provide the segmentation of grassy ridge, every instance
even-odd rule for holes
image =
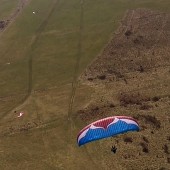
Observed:
[[[78,148],[76,144],[76,136],[79,129],[83,127],[79,120],[75,121],[76,127],[74,127],[71,136],[67,133],[69,128],[67,118],[68,105],[71,92],[71,84],[73,77],[76,60],[78,53],[78,35],[80,23],[80,0],[68,0],[56,1],[37,0],[31,2],[13,24],[5,32],[1,37],[0,42],[1,59],[0,60],[0,96],[15,96],[9,99],[5,98],[5,102],[0,100],[1,116],[11,108],[16,107],[17,112],[23,111],[27,114],[21,119],[13,119],[16,115],[12,112],[8,112],[7,116],[1,121],[1,129],[7,132],[10,126],[16,128],[29,122],[41,120],[44,124],[42,127],[37,128],[11,136],[4,136],[0,142],[0,154],[1,160],[0,169],[8,170],[33,169],[41,170],[62,169],[93,169],[100,168],[97,164],[101,165],[101,170],[105,168],[98,151],[103,149],[98,145],[91,145],[84,148]],[[79,75],[83,70],[101,50],[108,41],[117,27],[121,18],[124,14],[126,10],[138,7],[146,7],[168,11],[170,7],[169,0],[159,1],[119,0],[95,0],[97,1],[86,0],[84,3],[84,13],[82,37],[82,49],[83,55],[81,59],[81,66]],[[91,90],[81,86],[76,94],[76,102],[73,107],[75,111],[85,105],[90,99]],[[22,104],[21,102],[28,93],[30,86],[32,91],[55,87],[53,89],[33,94]],[[32,11],[36,11],[36,15],[32,15]],[[32,79],[31,84],[30,83],[29,75]],[[12,63],[9,65],[5,64],[8,62]],[[12,123],[7,124],[8,120]],[[30,63],[32,67],[30,72]],[[110,160],[114,158],[107,158]]]

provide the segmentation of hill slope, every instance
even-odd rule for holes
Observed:
[[[170,108],[170,56],[170,35],[169,31],[170,25],[170,15],[165,13],[156,12],[145,9],[138,9],[134,10],[128,11],[121,23],[114,37],[104,49],[102,53],[93,61],[81,76],[80,81],[84,84],[91,86],[95,89],[95,94],[93,94],[93,99],[87,107],[79,111],[78,113],[82,120],[86,122],[86,124],[103,117],[114,115],[129,115],[135,117],[139,122],[141,129],[140,133],[132,133],[121,135],[113,140],[120,149],[120,150],[116,157],[116,161],[110,162],[108,157],[103,155],[103,160],[107,167],[116,167],[116,165],[121,164],[120,168],[137,169],[143,167],[143,169],[158,169],[162,167],[166,168],[170,167],[169,149],[170,125],[170,114],[169,116]],[[105,139],[98,142],[100,146],[105,149],[113,144],[111,139],[107,139],[107,144]]]

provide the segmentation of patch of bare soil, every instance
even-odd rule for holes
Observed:
[[[130,134],[130,133],[118,136],[115,140],[116,140],[121,150],[117,156],[117,164],[122,165],[122,169],[140,169],[141,167],[144,169],[167,169],[170,165],[170,147],[169,143],[170,133],[170,14],[154,11],[147,9],[137,9],[127,12],[113,38],[103,50],[103,51],[91,64],[80,77],[80,82],[87,85],[91,86],[95,89],[95,93],[91,102],[87,107],[78,111],[78,114],[83,121],[87,124],[95,120],[112,115],[125,115],[132,116],[138,120],[141,129],[139,133]],[[109,159],[110,158],[103,157],[106,163],[106,167],[114,167]],[[113,143],[109,142],[105,142],[104,146],[109,146]]]

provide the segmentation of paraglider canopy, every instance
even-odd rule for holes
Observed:
[[[20,117],[23,116],[24,113],[23,112],[19,112],[21,113],[16,117]]]
[[[77,142],[79,146],[83,145],[92,141],[93,141],[109,137],[124,133],[128,132],[129,131],[139,131],[139,125],[135,119],[131,117],[123,116],[112,116],[114,117],[109,117],[102,119],[96,121],[88,125],[80,131],[77,137]]]

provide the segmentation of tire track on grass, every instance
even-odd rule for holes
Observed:
[[[73,77],[72,84],[71,92],[69,101],[68,112],[68,144],[69,150],[68,148],[67,157],[69,161],[71,158],[72,153],[74,153],[72,146],[72,139],[74,139],[72,132],[75,128],[75,125],[73,120],[72,117],[73,106],[74,102],[75,96],[77,85],[78,72],[79,70],[80,64],[80,60],[82,56],[82,40],[83,24],[83,20],[84,10],[83,8],[84,4],[84,0],[80,0],[80,18],[80,24],[78,32],[78,48],[76,61],[75,66]]]
[[[36,32],[36,35],[33,42],[32,42],[31,46],[27,52],[26,54],[26,58],[28,58],[28,88],[26,96],[19,102],[15,105],[10,108],[5,112],[2,114],[1,115],[0,120],[1,120],[11,111],[18,107],[22,106],[27,100],[30,96],[32,91],[32,67],[33,53],[36,48],[36,46],[40,38],[41,34],[48,23],[49,18],[50,18],[55,10],[56,6],[59,2],[59,0],[54,0],[52,4],[52,6],[50,11],[46,18],[44,20],[38,28]],[[29,52],[30,51],[32,52]]]
[[[76,138],[73,137],[73,130],[75,130],[75,124],[73,119],[72,118],[73,105],[74,103],[75,97],[78,81],[78,73],[80,66],[80,61],[83,55],[82,52],[82,45],[83,39],[82,35],[84,26],[84,0],[80,0],[80,11],[81,9],[80,16],[80,20],[78,44],[78,49],[76,61],[75,65],[74,76],[73,74],[72,88],[70,98],[68,112],[68,128],[69,126],[68,133],[68,141],[69,147],[67,155],[67,156],[70,161],[70,156],[73,155],[74,151],[71,149],[73,149],[71,145],[73,144],[69,141],[73,141],[71,140]],[[100,169],[100,168],[97,163],[93,160],[93,158],[88,151],[87,147],[85,147],[84,150],[86,153],[86,154],[90,159],[90,160],[95,167],[95,168]]]
[[[73,77],[72,86],[70,98],[69,102],[68,113],[68,118],[69,124],[72,129],[73,125],[72,116],[73,105],[75,97],[76,90],[77,86],[78,73],[80,65],[80,61],[82,56],[82,40],[83,24],[84,10],[83,8],[84,4],[84,0],[80,0],[81,6],[80,21],[80,25],[78,35],[79,33],[78,38],[78,47],[77,47],[78,49],[76,61],[75,66]]]
[[[35,37],[34,41],[31,46],[30,51],[31,49],[31,53],[29,57],[27,58],[29,58],[28,67],[29,72],[28,77],[28,93],[25,99],[26,100],[30,95],[32,91],[32,65],[33,53],[36,48],[36,46],[40,38],[43,31],[48,23],[49,18],[50,18],[55,10],[57,3],[58,5],[59,0],[56,0],[53,6],[48,15],[39,27],[36,32],[37,36]]]

